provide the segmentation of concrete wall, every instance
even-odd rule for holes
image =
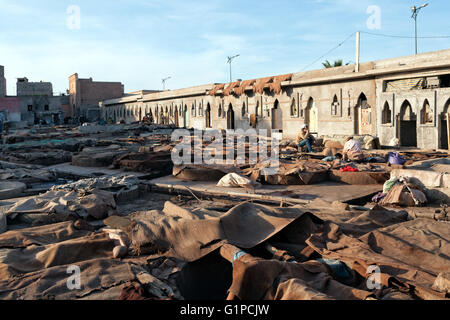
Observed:
[[[230,108],[234,111],[234,128],[250,129],[250,116],[258,113],[256,129],[282,129],[284,138],[294,139],[304,123],[308,123],[313,132],[318,136],[349,135],[378,135],[383,145],[388,145],[392,138],[399,137],[397,119],[401,106],[405,100],[409,101],[416,116],[416,125],[417,147],[427,149],[436,149],[442,145],[443,128],[441,120],[445,107],[450,105],[450,88],[402,90],[398,92],[385,92],[385,82],[392,80],[450,75],[450,50],[442,51],[360,64],[360,70],[357,74],[352,65],[335,68],[317,70],[294,74],[290,81],[282,82],[282,91],[277,95],[267,89],[261,94],[247,88],[241,96],[232,95],[224,96],[220,91],[214,96],[209,95],[215,84],[123,98],[101,102],[103,117],[114,117],[117,122],[121,116],[128,122],[139,121],[139,109],[144,116],[150,108],[154,116],[158,113],[157,122],[161,122],[161,109],[165,118],[170,117],[169,123],[174,123],[172,116],[165,111],[172,107],[184,107],[178,123],[181,127],[185,126],[200,129],[206,129],[206,109],[209,102],[211,110],[211,127],[218,129],[228,129],[227,115]],[[432,123],[421,123],[421,110],[427,98],[434,117]],[[383,123],[383,108],[387,102],[391,112],[389,121]],[[315,120],[312,115],[311,106],[316,115]],[[242,114],[242,109],[245,104],[246,111]],[[278,105],[277,111],[272,110]],[[199,111],[202,106],[203,114]]]
[[[138,101],[108,106],[103,112],[103,118],[112,117],[115,113],[117,122],[122,115],[127,122],[139,121],[139,109],[143,117],[150,108],[155,116],[157,106],[159,115],[163,109],[165,116],[167,108],[169,115],[171,106],[179,110],[179,106],[187,107],[188,113],[187,119],[188,127],[199,129],[206,129],[206,111],[209,103],[211,110],[211,127],[219,129],[228,129],[227,115],[231,105],[234,114],[234,127],[246,130],[250,128],[250,114],[256,114],[257,104],[260,108],[257,125],[257,129],[273,130],[272,121],[272,110],[278,101],[279,115],[282,119],[281,128],[285,138],[295,138],[303,124],[307,122],[308,102],[312,97],[318,113],[317,135],[348,134],[356,134],[354,111],[357,106],[358,97],[364,93],[372,107],[372,121],[367,133],[376,134],[376,103],[375,80],[367,80],[346,83],[326,84],[315,86],[309,86],[289,88],[276,95],[267,91],[262,94],[249,92],[239,97],[232,95],[223,97],[219,96],[213,97],[205,94],[184,99],[166,99],[153,103],[138,102]],[[331,115],[331,108],[335,94],[338,98],[339,103],[337,115]],[[291,107],[294,103],[299,112],[291,114]],[[175,116],[169,116],[169,123],[175,123]],[[184,110],[180,116],[183,120],[178,125],[183,126],[184,121]],[[245,104],[245,114],[241,113]],[[221,116],[218,115],[221,108]],[[191,111],[194,106],[195,112]]]
[[[6,87],[6,80],[4,74],[4,66],[0,66],[0,98],[3,97],[5,97],[7,92]]]
[[[53,96],[53,88],[51,83],[47,82],[30,82],[25,78],[22,79],[24,80],[18,80],[16,85],[17,87],[17,96]]]
[[[404,90],[400,92],[384,92],[384,83],[389,80],[432,76],[450,74],[450,68],[440,69],[441,70],[432,71],[416,72],[412,74],[403,74],[392,77],[393,76],[380,77],[376,80],[377,86],[377,110],[379,110],[377,121],[377,130],[381,144],[388,145],[392,138],[397,138],[401,139],[401,134],[399,128],[399,117],[403,103],[407,100],[411,105],[412,109],[416,117],[416,127],[417,147],[423,149],[437,149],[441,148],[442,144],[441,138],[442,132],[441,121],[446,105],[450,104],[450,88],[423,89],[417,90]],[[424,123],[422,113],[425,101],[428,101],[433,114],[433,119],[432,123]],[[383,118],[382,111],[387,102],[391,111],[391,121],[386,124],[382,123]]]
[[[63,123],[64,118],[64,113],[62,107],[61,98],[65,98],[60,96],[42,97],[35,97],[30,96],[26,97],[18,97],[20,103],[21,117],[21,121],[26,121],[30,126],[42,119],[48,124],[55,124],[55,119],[57,124]],[[48,110],[46,110],[46,106],[48,106]]]

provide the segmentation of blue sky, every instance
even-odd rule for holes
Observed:
[[[92,77],[96,80],[124,82],[126,92],[142,89],[162,89],[161,79],[171,75],[167,88],[173,89],[229,80],[229,70],[226,60],[228,55],[241,54],[233,63],[233,78],[249,79],[266,76],[321,68],[321,61],[342,58],[346,62],[354,62],[355,36],[351,38],[340,47],[313,65],[309,64],[357,30],[384,34],[414,36],[414,27],[410,9],[412,5],[421,5],[423,0],[414,1],[406,0],[280,0],[276,1],[256,0],[210,0],[206,1],[192,0],[88,0],[0,0],[0,65],[5,65],[9,96],[15,94],[15,78],[26,76],[32,81],[52,81],[56,93],[65,91],[68,87],[68,77],[77,71],[84,78]],[[362,33],[361,46],[361,60],[368,61],[414,54],[414,40],[378,37]],[[429,0],[430,5],[421,11],[419,17],[419,36],[450,35],[450,1]],[[419,52],[425,52],[450,48],[450,38],[444,39],[419,39]],[[80,29],[71,30],[67,26],[67,7],[77,5],[81,11]],[[374,4],[380,8],[380,29],[368,29],[367,22],[371,15],[366,10]]]

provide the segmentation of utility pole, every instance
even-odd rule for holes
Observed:
[[[356,44],[355,61],[355,72],[358,73],[360,68],[360,32],[359,30],[356,34]]]
[[[171,79],[171,77],[167,77],[167,78],[162,79],[163,89],[164,92],[165,90],[165,85],[167,80]]]
[[[417,17],[420,10],[428,6],[428,3],[425,4],[419,7],[414,6],[413,5],[411,9],[413,13],[412,18],[414,19],[415,23],[415,53],[417,56],[418,52],[418,41],[417,22]]]
[[[233,59],[234,59],[240,56],[240,54],[230,57],[229,55],[227,63],[229,63],[230,67],[230,84],[232,81],[232,63]]]

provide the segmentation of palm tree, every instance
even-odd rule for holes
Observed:
[[[321,64],[326,68],[331,68],[343,66],[343,60],[341,59],[337,59],[339,60],[335,60],[333,65],[327,60]],[[350,63],[345,64],[347,65]]]

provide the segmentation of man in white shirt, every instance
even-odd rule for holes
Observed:
[[[362,148],[360,143],[352,137],[346,137],[346,142],[344,146],[343,153],[344,161],[359,161],[364,159],[364,156],[362,152]]]

